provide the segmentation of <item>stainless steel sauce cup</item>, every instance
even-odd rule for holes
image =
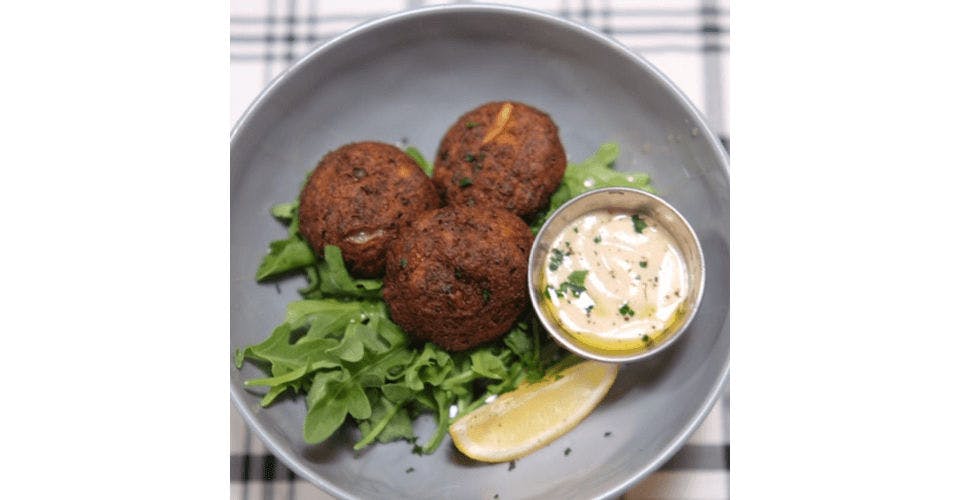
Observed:
[[[650,357],[665,349],[677,339],[687,328],[698,309],[704,291],[704,260],[701,245],[691,226],[679,212],[661,198],[641,190],[630,188],[602,188],[582,194],[561,206],[543,225],[536,237],[528,261],[528,289],[534,309],[541,322],[556,341],[569,350],[583,357],[608,362],[631,362]],[[550,252],[550,245],[563,230],[576,219],[589,212],[603,209],[643,213],[645,217],[656,221],[659,227],[668,232],[676,243],[684,262],[689,289],[679,320],[671,324],[664,333],[651,345],[631,350],[604,349],[589,345],[570,335],[546,309],[546,300],[539,285],[543,282],[544,266]]]

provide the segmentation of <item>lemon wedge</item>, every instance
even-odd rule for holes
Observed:
[[[449,428],[449,433],[456,447],[466,455],[476,460],[486,462],[501,462],[517,459],[545,446],[573,428],[589,414],[602,400],[614,382],[619,365],[592,361],[585,361],[568,368],[555,375],[548,375],[538,382],[531,384],[522,384],[515,390],[501,395],[495,400],[456,420]]]

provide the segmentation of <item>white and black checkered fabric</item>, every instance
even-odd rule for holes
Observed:
[[[729,76],[729,0],[525,0],[505,3],[544,11],[591,26],[611,36],[648,59],[679,86],[706,117],[709,126],[729,149],[728,92]],[[405,0],[365,0],[361,2],[344,0],[232,0],[230,22],[231,124],[235,122],[267,83],[311,48],[360,23],[392,13],[427,5],[464,2]],[[724,499],[729,497],[729,393],[724,394],[694,436],[666,465],[623,495],[627,499]],[[298,477],[267,450],[231,405],[231,498],[238,500],[282,499],[299,500],[331,498],[326,493]]]

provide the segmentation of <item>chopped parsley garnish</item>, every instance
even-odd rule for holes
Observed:
[[[561,283],[560,287],[557,293],[560,296],[569,291],[576,299],[582,293],[586,291],[585,284],[585,278],[588,273],[585,269],[579,271],[575,271],[570,274],[565,282]]]
[[[490,299],[491,294],[489,290],[485,289],[483,289],[481,293],[482,293],[483,301],[484,303],[488,303]]]
[[[473,181],[468,177],[464,177],[459,180],[459,186],[461,187],[465,187],[469,186],[473,184]]]
[[[406,259],[402,258],[401,258],[399,262],[401,269],[405,269],[406,268],[408,263]]]
[[[600,236],[598,235],[593,239],[594,243],[600,243],[602,240]]]
[[[564,244],[566,246],[567,250],[565,254],[566,256],[572,255],[572,248],[569,242],[565,241]]]
[[[648,334],[643,334],[642,338],[641,338],[644,342],[648,343],[652,340],[651,339]]]
[[[575,271],[571,273],[568,277],[568,281],[576,285],[580,286],[584,286],[586,275],[587,277],[588,271],[586,270],[578,270],[580,271]]]
[[[648,264],[649,263],[645,260],[643,260],[639,262],[639,266],[642,268],[646,268]]]
[[[473,154],[469,153],[467,153],[464,158],[466,162],[472,162],[476,160],[476,158]]]
[[[568,456],[571,453],[572,449],[568,447],[564,451],[564,456]]]
[[[595,306],[593,305],[589,305],[585,310],[587,316],[589,317],[591,314]]]
[[[455,268],[454,274],[456,279],[462,279],[463,275],[463,273],[462,269],[458,268]]]
[[[551,271],[555,271],[559,268],[562,263],[564,255],[562,251],[554,248],[555,249],[551,249],[551,255],[549,263],[549,268]]]
[[[631,218],[634,228],[637,233],[641,233],[646,227],[648,227],[644,220],[640,218],[638,214],[633,214]]]
[[[578,227],[574,226],[573,229],[574,234],[579,232]]]
[[[628,303],[624,303],[619,309],[619,313],[626,318],[629,316],[633,316],[635,315],[635,311],[630,307]]]
[[[475,122],[467,122],[466,124],[466,128],[471,129],[479,125],[479,123]]]
[[[414,471],[415,469],[412,467],[410,467],[404,471],[408,474]]]

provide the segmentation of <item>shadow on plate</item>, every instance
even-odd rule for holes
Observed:
[[[670,369],[672,360],[683,347],[685,338],[682,337],[667,349],[651,358],[636,362],[623,364],[615,382],[601,404],[606,405],[615,403],[632,391],[639,390],[645,391],[650,390],[657,385]]]
[[[305,446],[300,454],[310,462],[323,464],[328,463],[332,463],[345,458],[353,459],[357,454],[353,450],[354,441],[349,431],[353,428],[349,425],[344,425],[326,440],[317,444]]]

